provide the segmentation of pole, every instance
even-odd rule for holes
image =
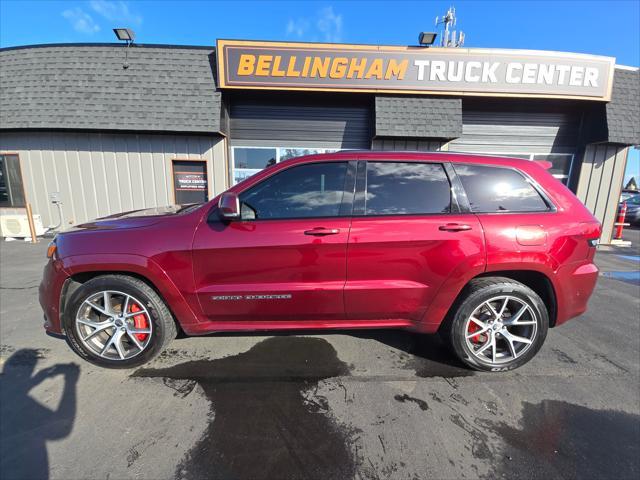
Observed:
[[[35,226],[33,219],[33,215],[32,208],[30,203],[27,203],[26,206],[28,221],[31,237],[31,243],[37,243],[37,239],[36,235]]]
[[[616,228],[615,230],[614,239],[618,240],[622,239],[623,235],[623,229],[625,225],[625,220],[627,209],[627,203],[623,201],[623,203],[618,214],[617,222],[614,224]]]

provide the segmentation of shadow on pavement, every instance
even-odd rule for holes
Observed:
[[[359,330],[310,330],[255,332],[218,332],[206,335],[213,338],[234,337],[293,337],[300,336],[304,337],[323,336],[334,334],[339,335],[346,335],[362,339],[373,340],[398,350],[405,367],[414,370],[416,376],[424,378],[437,377],[460,377],[474,375],[476,372],[465,366],[453,353],[437,334],[421,334],[399,329],[363,329]],[[179,352],[176,348],[166,352],[165,357],[176,357]],[[186,339],[191,338],[183,334],[178,339]],[[178,347],[179,341],[173,344]]]
[[[33,373],[41,355],[36,349],[21,349],[12,354],[5,363],[0,379],[0,476],[3,480],[14,479],[49,479],[49,463],[46,445],[47,441],[61,439],[69,435],[74,423],[76,412],[76,385],[79,374],[79,367],[75,364],[61,364]],[[44,406],[32,398],[28,393],[34,388],[47,379],[59,378],[64,382],[62,396],[57,409],[53,410]]]
[[[349,449],[349,432],[335,423],[327,414],[328,406],[324,397],[305,395],[307,391],[317,389],[320,381],[349,375],[349,367],[338,359],[336,350],[323,338],[275,336],[261,341],[246,352],[216,360],[195,360],[164,368],[142,368],[133,373],[133,377],[162,378],[165,385],[175,390],[174,396],[187,397],[198,383],[212,405],[208,426],[201,438],[177,467],[175,475],[178,479],[226,478],[247,479],[330,479],[353,478],[355,471],[354,460]]]
[[[405,366],[415,370],[416,376],[424,378],[435,377],[453,377],[472,376],[474,372],[459,361],[444,342],[435,334],[430,335],[413,333],[405,330],[363,330],[349,333],[354,337],[374,340],[389,346],[404,353]]]

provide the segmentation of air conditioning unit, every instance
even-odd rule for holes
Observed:
[[[7,214],[5,215],[0,215],[0,233],[2,237],[24,238],[31,236],[27,214]],[[43,235],[46,231],[42,223],[41,215],[33,215],[34,225],[37,237]]]

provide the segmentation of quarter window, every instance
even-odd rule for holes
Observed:
[[[345,180],[348,166],[347,162],[333,162],[302,165],[290,168],[263,181],[240,195],[242,215],[244,220],[325,217],[339,216],[344,193]]]
[[[409,162],[367,162],[367,181],[365,205],[365,215],[398,215],[421,214],[435,214],[450,212],[451,196],[450,184],[442,165],[438,164]]]
[[[474,165],[455,164],[454,168],[463,185],[473,212],[483,213],[504,212],[527,212],[548,211],[548,206],[539,193],[527,179],[515,170],[505,168]]]

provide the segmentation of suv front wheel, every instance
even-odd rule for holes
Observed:
[[[155,291],[142,280],[124,275],[104,275],[92,279],[83,284],[74,291],[65,308],[64,321],[67,340],[74,351],[86,360],[103,367],[114,368],[132,368],[144,364],[162,352],[177,334],[177,328],[172,315],[163,301]]]
[[[472,368],[484,371],[504,371],[514,369],[524,364],[536,355],[545,340],[548,329],[549,319],[547,309],[539,296],[527,286],[508,278],[498,277],[489,277],[472,280],[463,293],[462,300],[454,307],[453,316],[446,325],[443,333],[459,359]]]

